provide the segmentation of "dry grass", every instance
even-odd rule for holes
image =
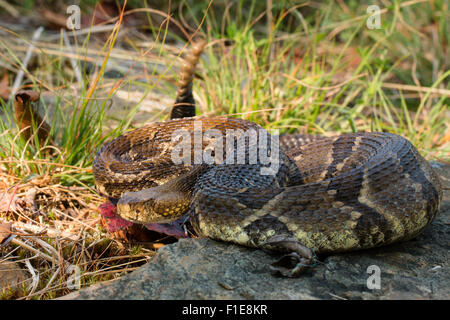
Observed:
[[[0,125],[0,225],[11,231],[0,248],[0,266],[3,261],[17,261],[28,278],[18,290],[3,290],[0,299],[50,299],[69,293],[75,265],[81,272],[81,286],[114,278],[131,271],[149,260],[157,248],[171,241],[156,235],[139,242],[126,232],[111,235],[106,232],[97,208],[104,201],[94,190],[91,165],[95,152],[103,142],[145,122],[164,118],[175,95],[174,87],[181,55],[187,44],[180,36],[196,32],[186,21],[202,29],[209,42],[198,72],[201,79],[195,82],[194,93],[200,114],[226,114],[250,119],[270,129],[279,129],[284,132],[322,133],[359,131],[387,131],[400,134],[411,140],[428,159],[448,161],[450,152],[448,63],[448,27],[445,23],[447,11],[436,2],[424,1],[392,2],[392,8],[383,10],[383,32],[364,29],[365,14],[348,7],[342,0],[336,5],[292,5],[270,12],[253,0],[249,10],[241,0],[236,4],[225,1],[225,6],[207,1],[192,7],[185,5],[177,19],[168,16],[164,11],[146,8],[119,14],[103,24],[85,28],[70,35],[71,46],[59,35],[41,36],[31,51],[34,58],[28,67],[23,64],[23,57],[30,47],[29,37],[0,26],[0,66],[15,74],[22,70],[30,88],[41,90],[41,112],[48,117],[55,143],[41,143],[34,137],[26,141],[22,139],[12,115],[10,102],[2,101],[3,112]],[[159,25],[147,21],[152,34],[123,24],[124,18],[149,15],[161,17]],[[105,77],[110,70],[120,72],[119,77]],[[307,16],[302,7],[317,12]],[[111,105],[124,107],[112,110]],[[436,10],[428,13],[428,6]]]
[[[133,270],[149,260],[157,246],[151,247],[148,243],[145,247],[116,240],[106,233],[100,216],[96,213],[103,200],[89,188],[74,186],[65,186],[60,184],[49,175],[29,179],[25,181],[7,173],[0,172],[0,184],[4,193],[0,194],[0,226],[9,226],[11,233],[7,238],[9,243],[3,245],[0,265],[6,261],[17,261],[24,265],[23,271],[33,276],[24,281],[25,287],[19,286],[19,290],[4,289],[0,296],[7,299],[15,298],[24,299],[47,299],[56,297],[71,292],[67,286],[74,282],[75,266],[81,271],[80,285],[85,286],[95,282],[109,280]],[[38,165],[50,165],[41,161]]]

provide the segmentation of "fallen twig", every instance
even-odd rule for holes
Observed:
[[[437,88],[433,88],[420,86],[407,85],[403,84],[391,83],[382,83],[381,86],[387,88],[402,90],[409,91],[421,92],[435,94],[447,96],[450,96],[450,90]]]
[[[70,232],[57,230],[46,226],[46,227],[39,226],[21,222],[17,221],[12,222],[12,227],[17,230],[21,232],[27,231],[33,233],[33,235],[41,235],[45,233],[47,236],[52,238],[59,237],[63,239],[69,239],[67,240],[77,241],[79,240],[79,236]],[[11,222],[4,219],[0,217],[0,223],[6,223]]]

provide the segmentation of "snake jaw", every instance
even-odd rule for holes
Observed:
[[[117,208],[115,204],[110,201],[108,201],[99,206],[99,211],[100,215],[106,220],[106,225],[107,231],[113,233],[119,231],[128,227],[132,226],[134,223],[119,216],[117,212]],[[177,238],[184,238],[188,237],[183,227],[188,217],[184,216],[176,221],[174,221],[167,223],[152,223],[144,225],[146,229],[162,234],[163,234]]]
[[[172,191],[169,192],[161,190],[161,186],[156,187],[135,192],[126,192],[120,199],[117,205],[117,213],[123,218],[130,221],[141,224],[158,223],[167,223],[176,220],[184,215],[188,210],[190,202],[188,196],[182,192]]]

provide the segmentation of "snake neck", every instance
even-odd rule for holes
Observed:
[[[196,113],[195,108],[195,101],[192,92],[192,83],[194,76],[196,66],[203,51],[206,45],[206,40],[199,40],[198,42],[194,43],[192,48],[185,58],[181,68],[178,84],[177,97],[170,114],[170,119],[189,117],[193,117]]]

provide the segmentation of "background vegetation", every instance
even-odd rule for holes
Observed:
[[[66,10],[71,1],[0,1],[0,162],[0,187],[3,195],[0,201],[0,222],[13,221],[17,230],[20,222],[28,236],[28,243],[36,252],[16,242],[1,249],[5,260],[31,262],[30,266],[40,278],[21,290],[3,291],[3,298],[52,298],[68,292],[65,282],[70,274],[57,264],[39,254],[49,250],[51,256],[81,267],[83,285],[117,276],[131,270],[148,259],[149,254],[165,239],[157,239],[137,246],[135,242],[126,245],[109,237],[95,211],[102,200],[94,189],[91,167],[93,156],[103,142],[143,123],[166,118],[175,94],[175,85],[182,55],[192,35],[205,37],[209,44],[201,60],[194,87],[198,113],[212,115],[226,114],[255,121],[267,128],[293,133],[328,134],[359,131],[385,131],[399,134],[409,139],[429,159],[448,162],[450,153],[449,106],[449,44],[450,34],[448,1],[271,1],[242,0],[182,1],[129,1],[122,12],[123,1],[81,1],[81,30],[62,32],[68,15]],[[26,141],[20,136],[13,112],[11,90],[20,70],[25,74],[20,86],[41,92],[39,111],[51,126],[51,137],[43,145],[36,136]],[[369,29],[367,7],[375,3],[381,8],[380,29]],[[66,231],[66,237],[35,234],[27,226],[51,228]],[[24,58],[32,43],[32,35],[40,25],[46,29],[35,43],[32,58],[25,66]]]

